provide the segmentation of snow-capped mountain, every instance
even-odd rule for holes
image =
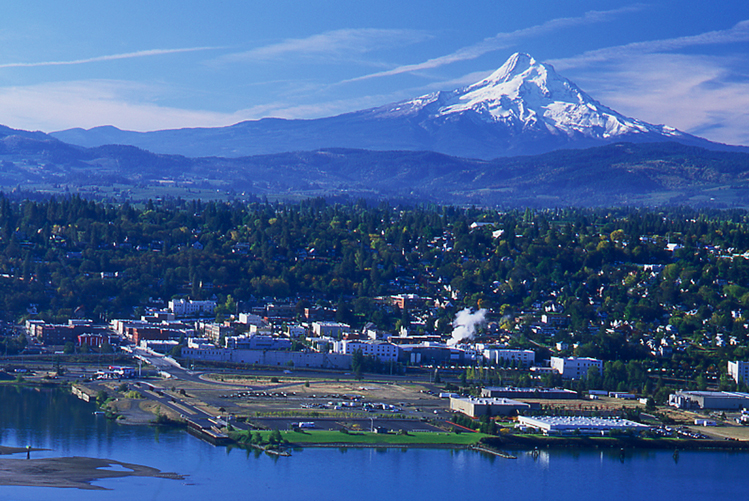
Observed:
[[[734,149],[728,146],[710,142],[669,127],[652,125],[633,118],[626,117],[594,100],[573,83],[557,74],[551,65],[537,62],[530,55],[519,53],[511,56],[506,63],[488,77],[468,87],[448,92],[440,92],[380,107],[327,118],[308,120],[266,119],[242,122],[229,127],[168,130],[143,133],[124,131],[111,127],[100,127],[88,130],[72,129],[51,134],[64,142],[90,147],[108,144],[128,144],[158,153],[180,154],[193,157],[204,156],[235,157],[336,147],[376,150],[428,150],[456,156],[488,159],[505,156],[537,154],[564,148],[585,148],[615,142],[648,142],[673,141],[715,149]]]
[[[636,119],[626,117],[594,100],[573,83],[557,74],[552,66],[537,62],[528,54],[516,53],[510,57],[506,63],[488,77],[468,87],[450,92],[440,92],[379,109],[384,111],[383,116],[391,115],[428,114],[428,120],[448,120],[453,116],[471,114],[482,121],[492,124],[500,124],[512,130],[520,132],[532,130],[547,131],[553,134],[562,134],[572,137],[580,135],[588,138],[608,139],[629,134],[654,133],[673,138],[685,135],[670,127],[651,125]]]

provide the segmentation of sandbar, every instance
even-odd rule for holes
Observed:
[[[25,459],[0,459],[0,486],[21,486],[71,488],[101,490],[107,490],[103,487],[91,485],[92,481],[110,478],[118,478],[131,476],[163,478],[167,479],[182,480],[184,476],[174,473],[162,472],[155,468],[107,459],[80,457],[62,457],[60,458]],[[1,449],[19,449],[15,452],[25,452],[26,448],[15,448],[1,447]]]

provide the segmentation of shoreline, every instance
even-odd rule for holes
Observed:
[[[620,450],[713,451],[720,450],[732,452],[749,452],[749,441],[710,440],[626,437],[572,437],[518,436],[484,436],[474,441],[461,443],[449,439],[442,442],[438,440],[421,441],[413,435],[416,440],[410,441],[387,440],[382,442],[370,441],[348,441],[342,440],[326,441],[324,437],[316,439],[313,435],[306,441],[293,432],[281,432],[283,438],[288,441],[280,445],[285,448],[304,448],[308,447],[323,448],[393,448],[470,449],[485,448],[491,450],[503,451],[576,450]],[[252,447],[249,443],[244,443],[234,435],[231,446]]]
[[[481,440],[486,444],[497,448],[518,450],[565,449],[589,449],[668,450],[672,451],[701,450],[709,451],[720,450],[740,452],[749,452],[749,442],[745,441],[725,440],[710,440],[651,438],[620,437],[616,438],[606,437],[569,437],[518,436],[514,437],[491,437]]]
[[[738,446],[731,446],[720,441],[682,442],[669,444],[657,443],[659,444],[627,441],[613,442],[602,444],[566,443],[562,444],[558,443],[553,444],[536,441],[541,447],[518,443],[496,442],[491,438],[478,444],[497,448],[501,450],[527,451],[540,450],[580,450],[584,449],[597,450],[615,450],[619,449],[632,450],[696,451],[715,451],[720,450],[732,452],[749,452],[749,443]],[[402,449],[406,448],[437,449],[457,449],[476,450],[474,446],[448,443],[440,444],[395,444],[389,443],[373,444],[351,443],[342,442],[338,443],[311,443],[290,443],[285,446],[290,449],[301,448],[377,448]],[[236,442],[231,446],[241,446],[240,442]]]
[[[686,450],[720,450],[740,452],[749,451],[749,441],[735,440],[651,438],[627,437],[546,436],[520,435],[503,435],[482,438],[479,443],[502,450],[567,449],[601,449]],[[394,443],[390,442],[370,443],[338,441],[334,442],[300,442],[290,439],[288,447],[355,448],[435,448],[454,449],[469,448],[470,445],[451,442],[439,443],[434,442],[420,443]],[[116,409],[121,419],[113,419],[116,423],[128,426],[173,426],[173,423],[157,423],[158,415],[149,410],[140,408],[141,401],[133,400],[134,405]],[[26,380],[21,385],[33,386],[70,388],[84,384],[70,385],[57,381],[41,381],[35,382]],[[9,454],[26,452],[26,448],[9,448],[0,446],[0,454]],[[244,446],[240,441],[231,440],[228,446]],[[12,451],[3,453],[3,449]],[[7,382],[11,384],[19,384],[15,382]]]

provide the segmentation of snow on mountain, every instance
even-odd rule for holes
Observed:
[[[506,63],[488,77],[470,86],[447,93],[443,92],[428,95],[387,107],[383,115],[426,113],[431,120],[462,114],[471,114],[488,123],[501,124],[517,131],[523,131],[544,129],[553,134],[580,135],[591,138],[609,139],[629,134],[652,133],[675,137],[684,135],[675,129],[668,127],[651,125],[636,119],[626,117],[594,100],[573,83],[557,74],[551,65],[540,63],[527,54],[517,53],[509,58]]]

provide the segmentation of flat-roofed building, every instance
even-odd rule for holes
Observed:
[[[253,313],[241,312],[238,316],[238,322],[247,325],[265,326],[268,325],[268,322],[264,320],[261,316]]]
[[[669,405],[677,408],[686,409],[694,408],[718,410],[738,410],[749,406],[749,394],[738,392],[693,391],[679,391],[669,396]]]
[[[235,328],[221,324],[215,323],[208,323],[204,325],[204,331],[205,337],[218,344],[222,336],[225,338],[235,335]]]
[[[551,368],[560,374],[565,379],[579,379],[587,376],[588,372],[591,367],[596,367],[601,375],[603,374],[603,363],[601,360],[588,357],[551,357],[550,361]]]
[[[259,350],[290,350],[292,345],[288,338],[281,338],[268,335],[252,335],[250,336],[232,336],[226,338],[226,347],[230,349]]]
[[[209,315],[213,314],[217,303],[211,300],[201,301],[189,299],[175,299],[169,301],[168,306],[169,310],[178,316],[203,315],[201,314]]]
[[[489,398],[498,397],[516,399],[522,398],[525,399],[578,399],[580,395],[576,392],[571,390],[559,388],[529,388],[507,387],[486,387],[481,389],[481,396]]]
[[[450,397],[450,410],[461,412],[471,417],[477,417],[486,415],[490,416],[509,415],[514,414],[519,411],[530,410],[531,406],[530,404],[506,398],[488,398],[466,397]]]
[[[336,338],[340,337],[342,333],[350,330],[350,325],[343,323],[323,321],[318,322],[312,322],[312,328],[313,334],[318,337],[331,337]]]
[[[483,350],[483,357],[494,364],[499,364],[503,362],[508,363],[513,363],[518,366],[529,367],[535,364],[535,352],[531,350],[488,348]]]
[[[533,428],[540,430],[546,435],[570,434],[577,433],[588,435],[602,435],[609,434],[612,430],[641,432],[649,429],[650,427],[626,419],[614,418],[588,417],[572,416],[518,416],[518,426]]]
[[[362,355],[374,357],[383,362],[394,362],[398,361],[401,351],[400,347],[391,343],[379,341],[344,340],[334,342],[333,347],[333,352],[343,354],[349,354],[353,355],[357,350],[361,350]]]

